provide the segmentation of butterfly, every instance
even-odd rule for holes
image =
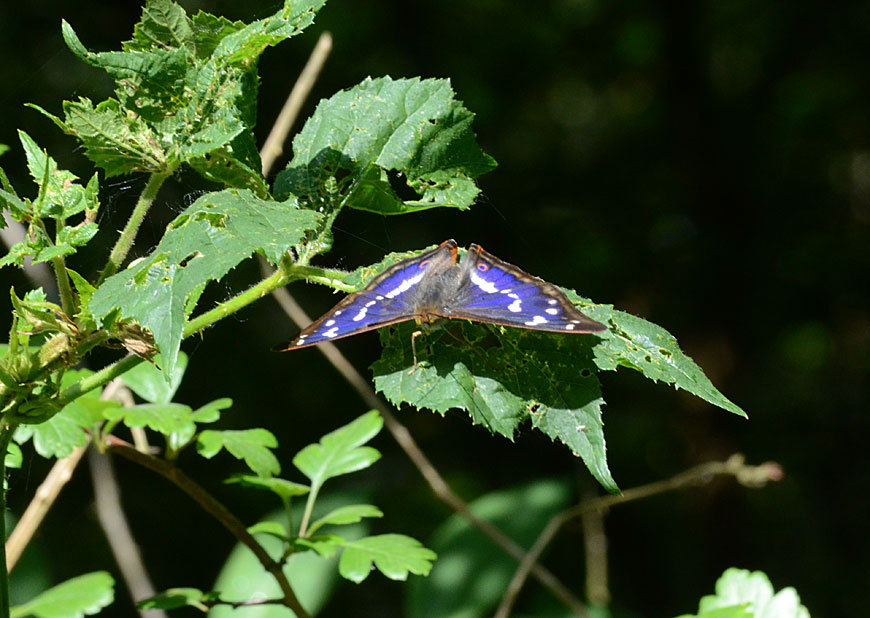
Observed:
[[[457,243],[451,239],[442,243],[436,248],[397,263],[376,276],[364,289],[350,294],[324,315],[303,330],[283,351],[315,345],[406,321],[415,320],[420,324],[430,324],[443,319],[461,319],[527,329],[564,333],[593,333],[606,330],[606,326],[582,314],[559,288],[491,255],[476,244],[472,244],[459,264]]]

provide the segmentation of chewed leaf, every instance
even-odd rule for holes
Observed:
[[[200,292],[203,285],[210,281],[220,279],[240,262],[259,250],[273,263],[277,263],[289,247],[301,241],[306,232],[314,228],[321,217],[318,213],[297,209],[293,201],[279,202],[260,200],[248,191],[227,190],[204,195],[174,220],[152,254],[133,266],[107,279],[92,296],[89,308],[95,318],[102,319],[118,308],[124,317],[134,319],[152,331],[163,358],[162,368],[168,380],[175,369],[187,315],[189,297]]]
[[[468,208],[479,191],[474,182],[476,177],[494,168],[496,163],[478,147],[471,126],[473,115],[456,100],[448,80],[418,78],[399,80],[386,78],[369,79],[322,102],[294,140],[294,157],[276,180],[276,195],[293,195],[316,203],[328,197],[323,188],[337,180],[345,203],[350,207],[382,214],[399,214],[441,206]],[[402,199],[391,186],[391,179],[403,184],[412,199]]]
[[[481,424],[491,431],[511,438],[521,423],[528,422],[553,439],[562,442],[581,458],[598,481],[610,492],[618,491],[607,466],[601,409],[603,402],[590,351],[598,340],[597,336],[569,336],[464,323],[445,324],[463,343],[443,332],[435,331],[416,339],[418,365],[412,373],[413,357],[410,347],[413,325],[381,330],[381,339],[384,346],[382,357],[372,365],[376,387],[395,405],[405,402],[419,408],[427,408],[442,414],[453,408],[467,410],[474,424]]]
[[[664,382],[685,390],[729,412],[746,417],[746,413],[716,389],[697,364],[681,350],[675,338],[663,328],[646,320],[605,305],[589,305],[588,309],[581,304],[581,308],[594,318],[611,326],[610,330],[602,333],[600,342],[594,348],[594,363],[600,370],[614,370],[620,366],[635,369],[651,380]],[[575,293],[568,291],[569,298],[576,302],[583,301]]]

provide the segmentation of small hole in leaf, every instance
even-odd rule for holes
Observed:
[[[387,175],[391,188],[401,201],[414,201],[419,200],[421,196],[408,185],[408,178],[403,172],[391,169],[387,171]]]

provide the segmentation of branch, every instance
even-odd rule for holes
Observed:
[[[162,476],[182,490],[202,508],[219,522],[241,543],[250,549],[264,568],[275,578],[283,594],[283,603],[293,611],[298,618],[310,618],[300,603],[282,570],[281,564],[272,558],[247,530],[244,524],[220,502],[178,468],[169,462],[138,451],[133,447],[115,436],[109,435],[106,440],[109,450]]]
[[[671,478],[627,490],[622,495],[601,497],[587,501],[556,515],[550,520],[520,564],[511,581],[494,618],[507,618],[522,586],[543,552],[563,525],[573,519],[595,511],[601,512],[613,506],[642,499],[691,485],[709,484],[716,476],[733,476],[742,485],[753,488],[759,488],[771,481],[780,481],[784,474],[779,464],[770,462],[755,466],[746,465],[744,457],[739,454],[734,454],[727,461],[705,463],[685,471]]]

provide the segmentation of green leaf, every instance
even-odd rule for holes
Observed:
[[[601,339],[594,349],[594,362],[600,370],[614,370],[620,366],[635,369],[651,380],[663,382],[685,390],[729,412],[746,417],[746,413],[717,390],[694,361],[681,351],[674,337],[664,329],[657,325],[622,311],[615,310],[606,305],[580,306],[592,318],[611,325],[611,329],[600,334]],[[571,299],[576,302],[579,298],[571,291],[566,291]]]
[[[335,525],[343,525],[360,522],[364,518],[378,518],[383,516],[383,512],[374,505],[362,504],[357,505],[347,505],[334,510],[313,522],[309,528],[308,534],[311,535],[322,526],[330,524]]]
[[[178,434],[192,436],[195,431],[195,425],[192,418],[192,409],[186,405],[175,403],[157,403],[153,404],[140,404],[132,407],[120,408],[108,411],[104,416],[109,420],[116,420],[121,419],[129,427],[147,427],[164,435]]]
[[[491,616],[517,568],[516,560],[497,547],[463,516],[454,513],[434,533],[426,544],[440,556],[428,578],[414,578],[406,588],[406,617],[411,618],[439,618],[443,616]],[[471,512],[481,519],[494,525],[522,547],[530,547],[551,518],[571,504],[573,482],[569,479],[560,480],[544,479],[527,484],[489,493],[468,504]]]
[[[4,459],[6,468],[20,468],[23,460],[23,455],[19,446],[14,442],[10,442],[7,448],[7,451]]]
[[[180,353],[167,381],[159,368],[163,362],[159,354],[154,359],[155,365],[147,362],[141,363],[121,376],[122,380],[133,392],[146,401],[153,403],[167,403],[171,402],[182,380],[188,364],[188,358],[184,351]]]
[[[287,501],[293,497],[306,494],[310,491],[310,487],[284,479],[274,477],[266,478],[249,475],[235,475],[224,481],[228,483],[237,483],[247,487],[250,487],[269,490],[278,495],[282,500]]]
[[[168,610],[177,609],[181,607],[190,606],[194,607],[202,611],[207,611],[208,607],[207,603],[217,599],[217,595],[211,592],[205,593],[200,590],[193,588],[172,588],[161,592],[154,596],[139,602],[135,605],[139,609],[157,609]]]
[[[339,572],[344,577],[358,583],[366,579],[371,572],[372,564],[386,576],[394,580],[406,580],[409,573],[426,576],[432,568],[432,563],[437,557],[434,552],[424,547],[412,537],[396,534],[384,534],[347,542],[339,563]]]
[[[221,591],[221,598],[226,601],[245,601],[255,598],[279,598],[283,595],[274,577],[265,570],[250,550],[241,544],[237,544],[224,565],[213,588]],[[282,567],[301,602],[310,615],[326,615],[320,611],[332,595],[337,583],[341,581],[336,568],[337,559],[326,560],[313,551],[296,551]],[[315,509],[317,515],[347,503],[363,501],[362,495],[348,495],[341,491],[332,491],[319,499]],[[286,550],[286,544],[277,538],[263,534],[257,540],[275,560],[279,560]],[[342,541],[367,535],[367,520],[359,524],[347,526],[342,529]],[[239,610],[224,606],[212,608],[208,618],[239,618]],[[287,618],[288,612],[285,607],[278,606],[273,613],[268,613],[269,617]],[[265,618],[268,608],[246,608],[243,613],[257,612],[258,618]],[[282,509],[273,513],[269,518],[286,522],[286,511]]]
[[[267,534],[280,539],[286,540],[288,536],[285,528],[282,523],[271,521],[263,521],[251,526],[247,530],[250,535],[261,534]]]
[[[278,202],[260,200],[248,191],[227,190],[202,196],[168,226],[166,233],[152,254],[129,268],[107,279],[93,295],[89,308],[96,319],[104,318],[115,309],[120,309],[123,316],[137,320],[141,325],[151,330],[164,360],[163,369],[167,377],[174,371],[186,318],[185,308],[188,298],[209,281],[218,280],[244,259],[259,250],[276,265],[281,257],[291,246],[300,242],[308,231],[314,229],[321,216],[317,213],[297,209],[294,201]]]
[[[395,405],[405,402],[419,408],[427,408],[442,414],[455,408],[467,411],[475,424],[481,424],[492,432],[511,438],[521,423],[527,422],[553,439],[563,443],[582,459],[595,478],[610,492],[619,492],[607,465],[601,409],[603,402],[592,356],[592,347],[600,340],[594,335],[564,335],[517,329],[491,327],[463,322],[444,327],[460,333],[460,342],[438,329],[416,340],[418,366],[413,370],[411,343],[413,324],[381,330],[382,357],[372,365],[376,389]]]
[[[809,610],[802,605],[794,588],[785,588],[774,594],[774,590],[767,576],[761,571],[751,572],[743,569],[731,568],[726,570],[716,583],[716,593],[702,598],[699,604],[699,616],[707,618],[717,610],[721,610],[739,608],[747,616],[761,618],[810,618]]]
[[[108,572],[99,571],[70,579],[42,593],[27,603],[12,608],[10,615],[14,618],[31,615],[41,618],[81,618],[86,615],[95,614],[114,601],[114,580]]]
[[[220,417],[220,412],[231,407],[233,402],[231,398],[220,398],[206,404],[194,411],[192,416],[194,421],[198,423],[209,423],[216,422]]]
[[[119,407],[119,402],[100,400],[101,389],[94,389],[70,403],[49,419],[36,425],[21,425],[15,430],[14,438],[17,443],[22,444],[32,438],[35,450],[44,458],[61,458],[67,456],[77,447],[87,444],[88,436],[85,430],[102,420],[104,414]],[[66,372],[61,380],[62,388],[67,388],[80,380],[93,374],[90,370],[72,370]]]
[[[293,464],[312,481],[312,488],[318,488],[328,479],[367,468],[380,458],[380,454],[375,448],[362,446],[376,435],[384,425],[378,411],[372,410],[346,425],[323,436],[319,443],[309,445],[299,451],[293,459]]]
[[[299,33],[310,24],[325,0],[286,0],[277,13],[248,25],[201,13],[190,19],[179,5],[168,0],[151,0],[146,6],[132,36],[121,51],[89,52],[66,21],[62,27],[65,42],[82,61],[106,71],[116,82],[115,99],[108,99],[95,107],[87,100],[65,104],[63,121],[48,114],[65,132],[75,135],[85,144],[87,155],[110,175],[134,172],[169,173],[186,162],[206,178],[233,187],[249,189],[262,198],[268,194],[252,129],[256,121],[257,59],[265,49]]]
[[[398,80],[386,77],[368,80],[321,102],[293,143],[294,158],[275,180],[276,195],[295,195],[316,207],[335,204],[337,190],[340,202],[353,208],[384,214],[399,214],[442,206],[469,208],[479,191],[473,179],[495,167],[495,162],[477,146],[471,126],[473,114],[456,101],[449,80],[419,78]],[[390,175],[399,178],[416,197],[405,199],[396,194],[390,183]]]
[[[248,467],[258,475],[267,478],[280,472],[280,466],[277,459],[269,449],[279,446],[275,436],[267,430],[259,428],[244,430],[206,430],[199,435],[197,441],[197,450],[203,457],[211,458],[224,448],[236,458],[244,460]]]
[[[301,550],[307,550],[309,549],[314,551],[323,558],[330,558],[337,553],[337,551],[345,545],[347,541],[344,537],[333,534],[322,534],[318,535],[314,535],[308,538],[300,538],[294,539],[294,545]]]

